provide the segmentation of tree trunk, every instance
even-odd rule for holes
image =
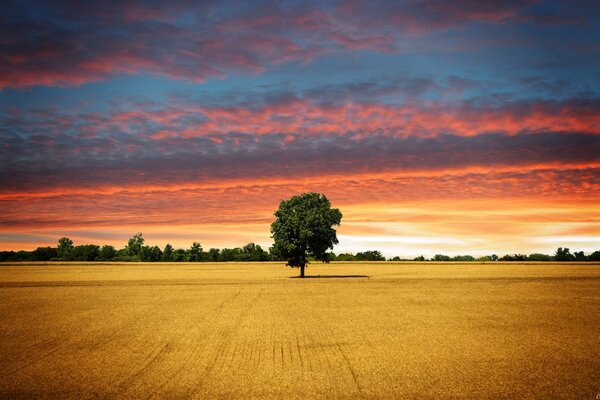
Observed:
[[[300,276],[302,278],[306,277],[305,276],[304,272],[305,268],[305,265],[302,265],[300,268],[301,271]]]

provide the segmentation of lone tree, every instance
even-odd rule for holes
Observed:
[[[336,230],[331,227],[335,225],[339,226],[342,218],[342,213],[337,209],[332,209],[329,201],[324,195],[317,193],[305,193],[281,202],[279,208],[274,214],[276,218],[271,227],[271,231],[274,242],[272,252],[286,261],[288,266],[300,269],[300,277],[304,277],[304,272],[308,257],[312,257],[316,260],[327,262],[329,261],[327,250],[333,249],[333,245],[338,244]]]

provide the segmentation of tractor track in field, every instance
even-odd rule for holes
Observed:
[[[50,351],[41,356],[34,359],[12,370],[5,374],[0,377],[3,379],[8,377],[24,369],[33,365],[50,357],[58,351],[63,347],[61,344]]]
[[[162,346],[157,347],[159,350],[149,354],[143,361],[149,360],[145,364],[129,377],[119,385],[120,391],[125,391],[127,386],[128,388],[133,381],[134,381],[145,374],[147,370],[151,368],[154,364],[159,362],[160,360],[166,352],[169,346],[169,343],[167,343]]]
[[[345,362],[345,364],[348,370],[349,370],[352,377],[355,385],[359,393],[361,398],[365,398],[364,393],[363,395],[363,390],[357,378],[357,375],[351,363],[346,354],[342,348],[339,342],[336,341],[335,345],[338,350],[341,354]]]
[[[332,354],[336,354],[340,355],[346,370],[347,370],[356,389],[360,398],[365,398],[364,391],[360,382],[358,378],[358,375],[349,358],[342,346],[350,343],[343,343],[338,340],[334,340],[333,342],[323,346],[335,350]],[[334,338],[336,337],[335,332],[331,328],[329,324],[320,316],[316,316],[317,320],[319,320],[321,328],[326,332],[327,337]],[[329,357],[327,357],[327,361],[330,362]]]
[[[92,351],[97,350],[106,345],[114,341],[122,335],[126,330],[131,329],[136,325],[137,321],[133,318],[130,318],[119,324],[118,328],[113,330],[109,333],[100,338],[89,346],[89,350]]]
[[[158,385],[154,389],[145,399],[148,399],[157,397],[164,387],[173,382],[177,376],[179,376],[184,369],[190,362],[195,355],[196,355],[201,343],[199,340],[194,340],[193,345],[186,353],[187,355],[183,361],[179,362],[179,367],[174,372],[170,374]],[[221,315],[226,304],[234,302],[241,294],[242,290],[240,289],[230,297],[221,302],[216,306],[215,306],[211,312],[205,314],[208,316],[213,315],[217,318]],[[191,395],[190,397],[195,397]],[[210,370],[212,370],[211,366]]]
[[[131,397],[127,394],[135,390],[135,382],[142,382],[144,378],[154,367],[158,367],[164,360],[168,350],[174,352],[174,348],[170,347],[170,343],[177,343],[179,338],[180,339],[186,335],[178,337],[173,336],[160,343],[155,349],[160,349],[158,352],[154,351],[150,352],[142,362],[152,359],[112,390],[110,397]],[[153,387],[151,392],[142,397],[151,398],[158,396],[165,386],[173,382],[189,364],[192,359],[196,356],[201,344],[200,340],[193,340],[191,346],[187,347],[183,357],[178,357],[177,368],[169,372],[158,381],[161,382]],[[219,315],[222,311],[226,303],[232,302],[241,295],[242,290],[240,289],[230,297],[225,299],[217,305],[209,312],[203,314],[205,320],[214,315]],[[192,331],[198,321],[193,321],[183,332],[188,332]]]
[[[509,398],[584,398],[595,395],[600,377],[600,349],[596,333],[600,323],[600,265],[512,264],[382,264],[352,264],[311,265],[316,276],[368,274],[372,280],[330,279],[291,280],[281,265],[227,264],[218,268],[174,265],[133,267],[46,266],[5,268],[4,283],[0,283],[0,398],[241,398]]]
[[[229,348],[232,342],[233,337],[238,331],[247,314],[256,304],[263,295],[264,289],[261,289],[258,293],[241,311],[238,315],[235,322],[231,328],[229,328],[223,337],[213,356],[205,368],[202,375],[191,392],[190,393],[190,397],[192,398],[196,397],[197,393],[203,388],[207,378],[224,358],[227,348]],[[234,351],[231,358],[228,360],[230,365],[233,361],[237,353]],[[219,313],[221,312],[226,302],[223,302],[219,308]],[[230,300],[232,301],[236,299],[240,292],[239,292]],[[246,346],[242,346],[242,351],[245,351]],[[235,348],[237,351],[237,344]]]

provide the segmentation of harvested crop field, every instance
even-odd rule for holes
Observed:
[[[140,264],[0,265],[0,397],[121,398],[468,398],[595,399],[600,392],[600,264],[493,264],[391,263],[310,265],[306,273],[319,278],[290,279],[298,273],[277,263],[214,264]]]

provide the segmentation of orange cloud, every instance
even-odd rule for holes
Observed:
[[[283,178],[272,181],[265,179],[227,181],[166,187],[157,186],[99,190],[47,193],[29,196],[25,193],[9,195],[0,200],[5,211],[0,219],[0,227],[6,236],[21,234],[37,235],[30,243],[30,247],[55,241],[60,236],[69,235],[81,242],[104,242],[121,246],[131,234],[141,230],[150,242],[163,245],[167,242],[183,247],[197,239],[206,247],[236,246],[252,241],[266,246],[270,243],[269,225],[280,200],[303,191],[324,192],[344,214],[338,251],[357,251],[372,248],[384,250],[387,255],[413,255],[417,252],[471,253],[552,251],[561,236],[565,238],[565,245],[590,252],[596,244],[591,240],[600,234],[600,184],[588,181],[591,172],[589,168],[557,169],[547,165],[528,171],[519,171],[512,166],[497,170],[470,168],[463,170],[408,172],[313,177],[304,179]],[[14,248],[16,241],[3,239],[1,248]]]
[[[239,107],[200,107],[188,109],[188,113],[196,113],[205,117],[206,121],[193,125],[177,134],[184,138],[221,134],[231,132],[249,132],[253,134],[293,134],[304,135],[352,133],[354,138],[362,138],[361,134],[378,133],[401,137],[410,136],[432,137],[444,133],[450,133],[463,136],[472,136],[488,132],[500,132],[513,135],[522,132],[540,132],[544,131],[565,132],[582,132],[600,134],[600,115],[594,110],[569,104],[551,103],[518,104],[496,107],[451,106],[433,103],[422,105],[414,104],[400,105],[368,104],[351,102],[338,105],[323,106],[309,100],[296,99],[277,104],[254,109]],[[173,120],[181,115],[182,110],[174,110]]]

